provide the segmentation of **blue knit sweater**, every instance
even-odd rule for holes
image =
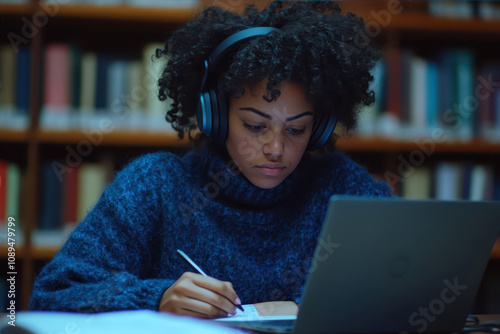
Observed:
[[[306,153],[297,168],[276,188],[265,190],[252,185],[234,165],[228,164],[212,147],[208,146],[200,151],[191,151],[182,157],[168,152],[149,154],[136,159],[117,174],[114,181],[107,187],[94,207],[72,233],[67,241],[51,262],[46,265],[36,279],[29,307],[34,310],[50,310],[94,312],[129,309],[157,309],[163,293],[186,271],[192,271],[176,254],[176,249],[184,250],[208,275],[231,283],[244,304],[276,300],[292,300],[299,303],[309,265],[326,211],[329,197],[334,194],[369,196],[390,196],[390,190],[386,183],[374,181],[366,171],[341,153],[335,153],[322,158]]]

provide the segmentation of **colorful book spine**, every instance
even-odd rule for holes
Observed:
[[[28,125],[28,118],[30,95],[30,86],[31,64],[31,52],[29,47],[20,47],[17,56],[16,66],[15,93],[16,94],[15,99],[16,110],[15,115],[16,115],[11,123],[11,128],[18,129],[25,129]]]
[[[57,170],[53,168],[52,162],[47,161],[42,163],[41,168],[41,179],[40,196],[41,202],[38,226],[41,230],[57,230],[62,226],[61,222],[62,200],[62,184]]]
[[[8,164],[6,160],[0,160],[0,226],[4,227],[5,225],[6,219],[6,208],[7,188],[7,170]]]
[[[67,172],[63,175],[63,201],[62,210],[63,208],[62,217],[62,221],[63,225],[72,226],[78,223],[78,217],[77,213],[78,205],[78,175],[79,167],[69,168]]]
[[[473,85],[474,79],[474,57],[472,51],[467,49],[463,50],[456,50],[454,53],[454,75],[453,80],[456,88],[454,106],[456,109],[458,120],[455,132],[460,140],[471,140],[473,135],[473,120],[475,117],[477,108],[475,100],[474,89]]]
[[[95,88],[97,84],[97,55],[91,52],[87,52],[82,54],[81,63],[82,72],[80,90],[80,104],[79,109],[80,119],[79,123],[82,128],[96,128],[92,121],[95,113],[96,90]]]
[[[79,221],[83,220],[98,200],[108,181],[108,172],[104,164],[100,163],[84,163],[79,167],[78,176],[78,191],[77,196],[78,196],[77,219]]]
[[[20,221],[19,212],[20,197],[21,181],[21,174],[20,169],[18,165],[13,163],[8,163],[7,167],[6,176],[7,177],[6,184],[6,191],[5,220],[6,222],[8,217],[14,217],[18,223]]]
[[[66,44],[51,44],[46,47],[44,58],[44,78],[43,105],[41,119],[41,127],[49,129],[68,129],[70,125],[70,71],[70,47]]]
[[[16,100],[15,102],[16,72],[16,66],[17,58],[14,49],[8,45],[2,45],[0,48],[0,127],[4,127],[7,128],[11,126],[11,120],[15,112]]]

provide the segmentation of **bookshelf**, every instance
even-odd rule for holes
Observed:
[[[20,262],[21,270],[20,288],[23,292],[21,304],[21,309],[27,309],[32,284],[39,264],[49,261],[58,251],[58,247],[33,246],[30,232],[35,229],[40,216],[38,195],[43,181],[40,172],[43,159],[63,158],[63,147],[76,145],[87,139],[81,130],[58,130],[45,129],[40,126],[43,94],[42,90],[43,54],[45,46],[52,42],[66,42],[73,37],[90,48],[105,48],[105,38],[114,36],[118,32],[131,32],[129,48],[131,53],[139,54],[141,50],[133,50],[130,45],[164,40],[172,30],[188,21],[200,9],[147,8],[124,6],[58,5],[56,14],[28,41],[31,52],[30,103],[28,112],[29,126],[22,130],[0,128],[0,159],[13,160],[21,165],[26,174],[25,187],[30,190],[22,194],[22,222],[25,235],[23,246],[16,247],[16,255]],[[489,41],[500,41],[500,21],[488,21],[476,18],[466,19],[434,17],[428,14],[425,2],[405,2],[403,13],[391,16],[389,24],[385,25],[375,19],[374,14],[387,9],[386,2],[352,1],[341,4],[343,11],[351,11],[364,17],[366,22],[373,21],[384,27],[376,38],[384,49],[397,48],[414,44],[421,50],[443,45],[453,47],[457,45],[465,45],[482,55],[490,47]],[[367,137],[355,134],[341,139],[337,143],[338,150],[346,152],[375,172],[386,169],[397,169],[395,157],[401,154],[406,155],[420,148],[414,139],[397,139],[376,135]],[[97,150],[103,151],[119,161],[121,152],[131,149],[138,154],[143,151],[164,149],[183,150],[190,148],[187,139],[180,141],[174,133],[134,131],[118,129],[104,134]],[[492,164],[498,172],[500,165],[500,143],[479,138],[465,141],[452,140],[435,144],[432,161],[451,158],[456,161],[475,160]],[[33,14],[45,10],[38,0],[33,0],[27,4],[13,5],[0,3],[0,45],[8,43],[5,32],[13,31],[19,33],[22,28],[21,18],[33,19]],[[491,254],[492,264],[500,262],[500,240]],[[245,2],[217,1],[222,5],[238,4],[238,11]],[[2,245],[0,249],[0,259],[5,261],[7,248]],[[97,31],[103,39],[94,42]],[[210,4],[214,1],[203,0],[201,5]],[[260,7],[267,1],[255,0]]]

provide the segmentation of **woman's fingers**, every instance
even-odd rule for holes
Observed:
[[[220,281],[211,277],[207,277],[197,274],[193,274],[193,283],[203,290],[195,290],[203,293],[204,298],[200,299],[210,303],[211,304],[220,308],[228,313],[234,313],[235,311],[236,300],[238,297],[233,288],[232,283]],[[197,298],[194,295],[193,298]]]
[[[227,316],[227,314],[235,314],[236,311],[235,302],[238,297],[234,291],[231,283],[227,282],[223,282],[211,277],[204,276],[190,272],[186,272],[168,289],[164,293],[160,302],[159,310],[175,313],[207,318]]]
[[[182,304],[181,310],[181,314],[191,315],[199,317],[207,318],[211,318],[226,317],[228,313],[212,305],[202,301],[190,298],[186,298]]]

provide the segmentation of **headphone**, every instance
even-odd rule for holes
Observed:
[[[217,67],[224,56],[241,44],[254,37],[265,35],[273,31],[281,31],[280,29],[272,27],[253,27],[238,32],[226,38],[213,50],[208,59],[204,61],[204,73],[201,84],[196,114],[197,122],[200,131],[210,137],[213,142],[219,145],[223,145],[227,139],[228,131],[228,111],[226,98],[223,94],[220,80],[214,85],[207,84],[210,73],[216,71]],[[335,128],[338,119],[331,113],[328,115],[322,115],[315,119],[307,150],[313,151],[324,145],[331,136]]]

